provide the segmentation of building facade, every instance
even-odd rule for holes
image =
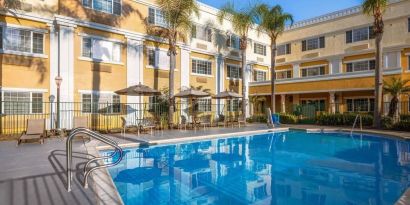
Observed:
[[[32,102],[18,107],[18,112],[32,114],[48,112],[41,104],[49,101],[49,97],[57,95],[56,75],[63,78],[60,88],[61,102],[78,102],[82,113],[93,113],[93,102],[108,103],[130,103],[153,102],[151,98],[117,96],[114,91],[141,83],[162,91],[168,87],[169,60],[166,41],[147,35],[143,22],[146,18],[151,23],[160,25],[164,24],[163,15],[153,0],[72,0],[68,1],[50,0],[21,0],[12,8],[6,8],[3,1],[0,17],[0,32],[1,36],[0,50],[2,113],[7,114],[16,109],[9,102]],[[367,110],[371,110],[374,82],[374,55],[375,47],[371,29],[372,18],[361,14],[360,6],[296,23],[280,37],[277,61],[277,111],[285,111],[287,104],[315,103],[322,105],[319,109],[334,111],[340,109],[347,111],[354,111],[355,102],[369,102]],[[219,25],[216,16],[218,10],[200,2],[200,17],[194,17],[195,27],[187,42],[179,42],[175,76],[175,88],[176,92],[187,87],[200,87],[209,89],[212,95],[229,89],[241,93],[242,82],[249,88],[245,98],[250,101],[247,116],[257,113],[259,108],[269,104],[270,88],[270,50],[268,36],[253,29],[250,31],[247,55],[247,69],[242,74],[239,47],[239,39],[233,32],[232,26],[228,20]],[[384,78],[395,77],[410,78],[409,58],[410,54],[410,1],[396,1],[390,3],[385,16],[386,26],[383,40]],[[218,104],[215,109],[221,110],[227,103],[233,109],[237,109],[239,102],[210,99],[203,99],[204,104]],[[333,105],[339,102],[347,103],[346,108],[337,108]],[[240,79],[243,74],[246,78],[245,83]],[[261,100],[252,100],[260,96]]]

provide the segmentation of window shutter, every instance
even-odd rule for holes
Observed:
[[[3,27],[0,26],[0,49],[3,49]]]
[[[213,34],[212,29],[208,29],[207,32],[207,38],[208,42],[212,42],[212,36]]]
[[[191,32],[191,36],[192,38],[196,38],[197,36],[197,29],[195,25],[193,25],[192,28]]]
[[[375,60],[370,60],[369,63],[369,68],[370,70],[374,70],[375,68]]]
[[[227,38],[226,45],[227,47],[231,47],[231,36],[228,35]]]
[[[303,69],[301,70],[302,72],[302,77],[306,77],[307,75],[307,69]]]
[[[408,32],[410,32],[410,18],[408,18]],[[409,106],[410,106],[410,105],[409,104]]]
[[[254,53],[257,53],[257,47],[256,49],[257,44],[255,42],[253,48],[254,46]]]
[[[263,55],[266,56],[266,46],[263,46]]]
[[[319,69],[319,74],[321,75],[325,75],[325,67],[323,66],[322,65]]]
[[[373,26],[370,26],[369,29],[369,39],[374,39],[375,38],[375,34],[374,31]]]
[[[286,44],[286,54],[291,54],[291,44],[289,43],[290,44]]]
[[[242,78],[242,70],[239,66],[238,71],[238,78]]]
[[[323,36],[319,38],[320,48],[325,48],[325,37]]]
[[[227,65],[227,75],[229,79],[231,76],[231,71],[229,70],[231,70],[229,65],[228,67]]]
[[[121,15],[121,0],[113,0],[113,13],[117,15]]]
[[[306,40],[303,40],[302,43],[302,51],[306,51]]]
[[[155,9],[151,8],[149,8],[149,12],[148,21],[150,24],[155,24]]]
[[[351,63],[347,63],[346,66],[346,72],[353,72],[353,64]]]
[[[290,69],[288,72],[287,70],[287,78],[292,78]]]
[[[353,34],[352,30],[348,30],[350,31],[346,31],[346,43],[352,43],[353,39],[352,38],[352,34]]]

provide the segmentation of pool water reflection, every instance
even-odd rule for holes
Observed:
[[[410,148],[408,142],[396,139],[357,135],[351,136],[343,133],[329,134],[309,134],[299,131],[282,132],[243,137],[219,139],[182,144],[155,146],[147,148],[138,148],[125,150],[126,155],[121,164],[108,169],[125,204],[220,204],[276,204],[297,205],[302,204],[321,205],[394,204],[410,184]]]

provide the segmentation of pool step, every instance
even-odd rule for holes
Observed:
[[[309,133],[336,133],[342,131],[339,129],[331,129],[319,128],[315,128],[313,129],[306,129],[306,132]]]

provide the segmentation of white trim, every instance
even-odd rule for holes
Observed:
[[[238,78],[226,77],[226,80],[241,81],[242,79],[243,78]]]
[[[108,41],[112,42],[117,43],[125,44],[126,43],[122,40],[117,39],[113,38],[109,38],[96,35],[92,34],[82,33],[78,33],[78,36],[84,37],[88,37],[94,39]]]
[[[0,87],[0,90],[1,92],[6,91],[24,92],[46,93],[48,92],[48,89],[44,89],[28,88],[21,88],[5,87]]]
[[[79,58],[78,56],[78,60],[93,62],[98,63],[112,64],[117,65],[124,65],[124,63],[122,62],[106,61],[98,59],[91,58],[87,57],[80,56]]]
[[[196,56],[191,56],[190,59],[191,61],[194,60],[206,61],[209,62],[214,63],[214,60],[210,60],[205,58],[195,57]]]
[[[165,68],[157,67],[150,65],[146,65],[145,68],[148,69],[161,70],[165,71],[169,71],[170,69],[169,68]],[[178,71],[178,69],[174,69],[174,71]]]
[[[192,72],[191,70],[191,75],[194,76],[198,76],[211,78],[215,77],[212,75],[200,74],[196,73],[192,73]]]
[[[41,58],[48,58],[48,55],[44,54],[33,53],[17,51],[9,50],[0,49],[0,54],[7,54],[18,55],[30,57]],[[44,52],[44,47],[43,49]],[[42,45],[44,46],[44,44]]]
[[[410,52],[407,52],[403,55],[407,56],[410,56]]]

